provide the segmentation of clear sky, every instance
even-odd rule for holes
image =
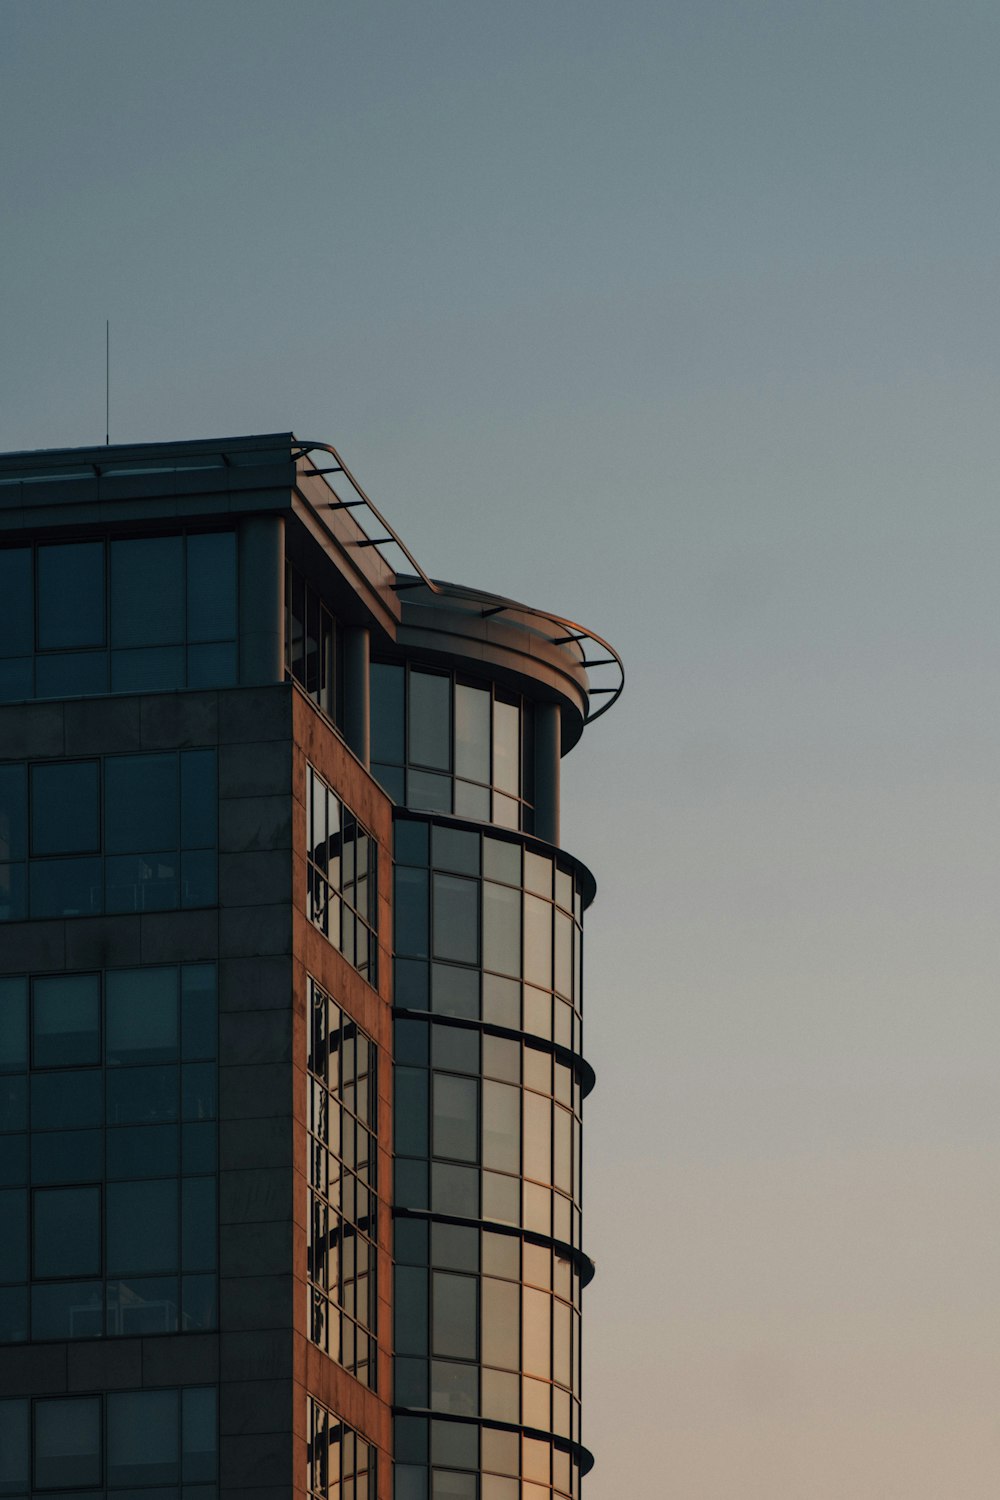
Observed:
[[[586,1436],[599,1458],[586,1500],[995,1500],[1000,1486],[1000,1105],[1000,692],[1000,302],[1000,10],[984,0],[571,0],[1,0],[0,32],[0,450],[92,443],[104,437],[104,318],[112,319],[111,440],[125,442],[287,429],[335,443],[431,573],[497,589],[582,619],[620,646],[630,670],[626,697],[566,762],[564,840],[600,878],[589,930],[588,1050],[599,1076],[588,1117],[587,1240],[600,1272],[587,1297]]]

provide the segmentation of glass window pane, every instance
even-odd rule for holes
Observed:
[[[26,1183],[28,1170],[27,1135],[21,1134],[2,1134],[0,1138],[0,1186],[20,1186]]]
[[[211,1059],[217,1055],[217,970],[214,964],[184,965],[181,970],[183,1055],[186,1060]]]
[[[218,832],[216,754],[213,749],[181,752],[181,846],[186,849],[213,849],[217,846]]]
[[[433,1009],[438,1014],[471,1019],[479,1019],[479,975],[476,970],[437,963],[433,965]],[[397,1004],[406,1003],[397,992]]]
[[[434,1074],[433,1152],[435,1156],[464,1161],[475,1162],[478,1158],[478,1085],[476,1081],[444,1074]]]
[[[23,1075],[0,1075],[0,1132],[24,1131],[27,1127],[27,1076]]]
[[[42,655],[35,658],[36,685],[35,697],[42,699],[103,694],[107,692],[108,661],[106,651]]]
[[[189,641],[227,641],[236,637],[236,535],[232,532],[188,535],[187,543],[188,594],[187,599],[187,632]]]
[[[133,1064],[171,1061],[177,1059],[179,1048],[179,970],[172,966],[110,971],[106,975],[107,1062],[111,1064]]]
[[[520,793],[520,713],[518,705],[505,702],[498,697],[494,704],[493,747],[494,751],[493,772],[493,784],[500,791],[515,797]]]
[[[476,1278],[443,1271],[434,1271],[432,1284],[433,1310],[433,1353],[441,1357],[475,1359],[477,1355],[478,1296]]]
[[[134,853],[144,851],[177,849],[179,842],[179,808],[178,759],[175,753],[153,755],[121,756],[109,758],[105,764],[105,848],[110,853]]]
[[[111,645],[116,646],[142,646],[180,643],[184,637],[183,604],[183,537],[177,536],[112,541],[110,547],[111,589]]]
[[[107,1133],[107,1176],[114,1180],[176,1176],[179,1170],[179,1130],[176,1124],[112,1128]]]
[[[105,639],[104,542],[88,542],[45,546],[38,548],[38,646],[40,650],[104,645]]]
[[[515,1086],[486,1080],[483,1085],[483,1165],[494,1170],[516,1173],[520,1172],[520,1090]]]
[[[519,1369],[519,1307],[520,1289],[515,1282],[484,1277],[482,1283],[482,1359],[485,1364],[511,1370]]]
[[[552,986],[552,921],[553,907],[547,902],[535,896],[526,895],[524,899],[524,977],[529,982],[547,988]]]
[[[178,1196],[176,1180],[150,1181],[109,1183],[107,1189],[107,1268],[110,1275],[124,1275],[173,1271],[178,1265]]]
[[[395,1102],[394,1118],[395,1132],[395,1148],[398,1153],[409,1156],[426,1156],[428,1152],[428,1076],[425,1070],[398,1066],[394,1070]]]
[[[68,763],[36,765],[31,768],[31,851],[33,855],[67,854],[100,851],[98,761],[92,760]]]
[[[100,1063],[100,980],[98,975],[65,975],[34,979],[32,986],[32,1065],[41,1068]]]
[[[101,1129],[61,1131],[35,1131],[31,1139],[31,1180],[35,1185],[101,1181],[104,1174],[104,1138]]]
[[[76,857],[78,858],[39,860],[30,863],[30,913],[33,918],[64,916],[86,916],[100,913],[103,906],[102,880],[103,876],[102,860],[98,857]]]
[[[182,1183],[182,1220],[181,1265],[185,1271],[213,1270],[216,1263],[216,1229],[217,1221],[215,1177],[186,1178]]]
[[[178,1279],[174,1277],[134,1277],[123,1281],[112,1280],[107,1283],[107,1332],[112,1335],[131,1336],[150,1334],[176,1333],[179,1328],[178,1303]]]
[[[457,779],[454,785],[454,816],[487,823],[490,819],[491,794],[488,787]]]
[[[99,1337],[103,1331],[103,1284],[99,1281],[69,1282],[37,1283],[31,1289],[31,1334],[33,1340],[58,1340]]]
[[[515,842],[494,838],[487,836],[484,840],[483,857],[485,878],[512,885],[521,886],[521,846]]]
[[[479,960],[479,885],[476,881],[453,876],[434,873],[434,957],[442,959],[473,964]]]
[[[450,769],[450,698],[451,680],[447,677],[415,670],[409,673],[409,734],[408,763],[444,770]]]
[[[114,650],[111,654],[111,692],[116,693],[167,691],[185,687],[185,652],[182,646]]]
[[[428,874],[426,870],[397,865],[395,872],[395,938],[397,953],[417,957],[428,957]]]
[[[103,1124],[103,1075],[99,1069],[78,1072],[38,1073],[31,1077],[31,1125],[33,1130],[66,1130],[96,1128]]]
[[[523,1368],[529,1374],[548,1379],[550,1372],[550,1314],[551,1298],[547,1293],[526,1287],[522,1289],[523,1305]]]
[[[101,1269],[100,1187],[37,1188],[33,1194],[33,1276],[44,1279],[100,1275]]]
[[[521,966],[521,893],[514,888],[483,881],[483,964],[485,968],[514,976],[519,975]]]
[[[163,1484],[176,1483],[180,1479],[179,1392],[175,1390],[111,1393],[107,1399],[108,1423],[108,1482],[113,1486]]]
[[[471,831],[438,826],[434,828],[433,864],[438,869],[474,876],[479,874],[479,834]]]
[[[27,980],[23,978],[0,979],[0,1071],[27,1069]]]
[[[490,691],[457,683],[455,690],[455,775],[474,781],[488,783],[490,779]]]
[[[523,1096],[524,1108],[524,1176],[544,1183],[551,1183],[551,1105],[549,1100],[537,1094],[526,1091]]]
[[[0,635],[0,657],[30,656],[34,649],[33,623],[34,619],[32,565],[32,553],[30,548],[0,549],[0,597],[4,602],[4,627]]]
[[[194,1387],[183,1390],[182,1435],[183,1480],[187,1483],[214,1480],[217,1470],[217,1394],[214,1387]]]
[[[23,860],[27,854],[27,785],[26,768],[23,764],[0,765],[0,862]]]
[[[24,1399],[0,1401],[0,1495],[9,1495],[27,1491],[29,1487],[29,1402]]]
[[[450,813],[452,809],[452,779],[446,774],[411,769],[407,773],[407,806],[423,810]]]
[[[30,656],[18,658],[0,658],[0,703],[13,703],[33,697],[34,661]]]
[[[101,1401],[99,1397],[36,1401],[34,1409],[34,1474],[36,1488],[77,1487],[86,1484],[98,1484],[102,1481],[101,1462]]]
[[[179,1107],[179,1082],[177,1066],[150,1066],[117,1069],[108,1073],[108,1124],[113,1125],[152,1123],[169,1123],[177,1120]]]
[[[161,852],[110,856],[105,860],[105,908],[109,913],[175,910],[179,904],[178,855],[175,849]]]
[[[373,760],[400,766],[404,761],[403,711],[404,669],[400,666],[372,662],[370,685],[371,713],[371,752]]]
[[[0,1280],[7,1283],[27,1280],[27,1193],[22,1187],[0,1191],[0,1222],[3,1226],[3,1232],[0,1236]]]
[[[216,904],[218,889],[218,858],[214,850],[183,850],[181,857],[181,906],[186,909],[202,908]]]
[[[202,644],[189,646],[187,652],[187,686],[192,689],[219,687],[235,685],[237,678],[237,655],[235,644]]]

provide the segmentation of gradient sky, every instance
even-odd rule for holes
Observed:
[[[1000,1044],[1000,692],[1000,457],[1000,14],[993,0],[658,0],[462,0],[1,0],[0,37],[0,450],[96,443],[104,437],[104,318],[112,319],[111,439],[119,442],[286,430],[335,443],[429,571],[550,606],[614,639],[629,667],[626,697],[565,763],[564,842],[595,868],[601,889],[588,928],[588,1050],[600,1080],[587,1114],[587,1240],[600,1272],[586,1299],[586,1438],[599,1457],[585,1500],[995,1500],[1000,1486],[1000,1114],[997,1085]]]

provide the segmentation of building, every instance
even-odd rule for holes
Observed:
[[[559,845],[559,760],[622,687],[616,653],[575,625],[503,599],[429,580],[330,448],[285,435],[0,456],[0,1497],[96,1500],[327,1500],[536,1500],[578,1496],[586,1466],[579,1401],[581,1291],[591,1275],[580,1228],[580,1106],[593,1080],[581,1049],[581,919],[595,889],[589,872]]]

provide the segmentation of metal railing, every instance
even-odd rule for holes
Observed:
[[[573,620],[484,591],[453,587],[430,578],[386,518],[357,481],[335,448],[329,444],[295,439],[292,446],[295,462],[311,465],[300,470],[307,477],[321,477],[332,493],[331,508],[351,510],[362,536],[356,545],[374,548],[396,577],[392,587],[399,593],[424,586],[434,596],[460,598],[479,605],[479,616],[486,618],[510,612],[544,624],[547,628],[536,627],[540,635],[554,646],[569,648],[587,675],[588,707],[584,723],[591,723],[614,706],[623,691],[625,674],[621,656],[607,640]],[[411,577],[397,565],[400,555],[409,566]],[[332,463],[314,459],[313,454],[324,454]]]

